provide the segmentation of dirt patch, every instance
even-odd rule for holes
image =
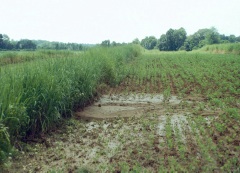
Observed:
[[[89,119],[87,120],[94,119],[104,119],[120,117],[140,116],[143,111],[143,108],[141,107],[124,106],[106,105],[101,105],[101,107],[98,106],[98,105],[94,105],[83,109],[85,110],[81,112],[77,112],[75,115],[80,117],[83,119]]]
[[[171,96],[166,102],[162,95],[141,94],[121,95],[105,95],[91,106],[84,109],[84,111],[76,113],[74,118],[68,121],[66,125],[56,132],[45,136],[48,145],[37,143],[32,143],[27,150],[23,150],[9,165],[7,172],[81,172],[81,170],[86,170],[94,172],[128,172],[132,171],[139,172],[158,172],[170,170],[171,165],[174,165],[182,170],[187,170],[196,167],[196,163],[205,166],[210,166],[205,164],[205,160],[196,158],[196,155],[200,155],[205,149],[199,148],[195,136],[201,136],[200,131],[193,121],[195,115],[191,111],[193,103],[180,100],[175,96]],[[203,116],[209,123],[213,120],[212,116]],[[210,155],[205,155],[209,158],[215,158]],[[86,119],[87,121],[79,121],[79,119]],[[198,172],[194,168],[192,172]],[[215,162],[212,167],[216,168]]]
[[[84,119],[106,119],[120,117],[139,117],[145,112],[162,112],[164,109],[162,105],[165,101],[163,95],[139,94],[131,94],[129,95],[104,95],[95,103],[91,106],[88,107],[83,110],[85,111],[78,112],[77,111],[75,115],[80,117]],[[182,101],[176,96],[171,96],[168,101],[168,103],[173,105],[178,104]]]

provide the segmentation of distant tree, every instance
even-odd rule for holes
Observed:
[[[3,36],[4,35],[0,34],[0,49],[3,49],[4,46],[2,45],[4,44],[3,41]]]
[[[174,33],[174,30],[170,28],[166,33],[167,46],[167,50],[171,51],[175,50],[176,45],[175,47]]]
[[[4,34],[2,35],[3,41],[10,41],[10,39],[8,35]]]
[[[141,46],[145,47],[144,48],[149,50],[154,49],[154,48],[157,44],[157,39],[153,36],[149,36],[151,37],[145,37],[145,38],[141,40]]]
[[[209,44],[216,44],[220,43],[220,36],[216,28],[212,27],[206,34],[205,39],[206,42],[204,43]]]
[[[109,47],[110,45],[110,40],[104,40],[103,42],[102,40],[101,46]]]
[[[111,44],[111,46],[117,46],[117,44],[114,40]]]
[[[11,43],[9,36],[5,34],[0,34],[0,49],[3,50],[10,50],[14,48],[14,45],[12,41]]]
[[[174,50],[179,50],[181,46],[182,47],[183,46],[187,36],[187,34],[184,28],[181,28],[177,30],[174,30],[173,37],[174,35]]]
[[[59,50],[60,48],[59,43],[54,43],[55,46],[54,46],[56,50]]]
[[[159,50],[163,51],[167,51],[168,49],[168,45],[167,38],[166,34],[162,34],[159,40],[158,46]]]
[[[176,30],[172,29],[169,29],[166,33],[166,34],[161,35],[161,36],[158,42],[158,46],[159,50],[168,51],[175,51],[181,49],[179,48],[183,46],[185,39],[186,41],[186,36],[187,34],[184,28],[181,28]]]
[[[240,42],[240,36],[239,36],[237,37],[236,38],[236,42]]]
[[[196,32],[192,35],[188,36],[184,44],[185,50],[190,51],[194,49],[197,49],[203,47],[204,45],[211,44],[215,44],[220,43],[221,38],[219,34],[215,28],[212,28],[208,29],[201,29]]]
[[[219,34],[220,42],[223,43],[229,43],[228,36],[226,36],[223,34]]]
[[[136,38],[131,42],[134,44],[140,44],[140,42],[138,38]]]
[[[0,34],[0,50],[4,50],[23,49],[28,49],[32,50],[39,49],[46,49],[65,50],[80,50],[87,49],[87,47],[90,47],[94,45],[87,44],[83,46],[83,44],[73,43],[52,42],[51,42],[44,40],[33,40],[23,39],[19,41],[10,40],[10,38],[5,34]]]
[[[33,43],[33,41],[27,39],[23,39],[19,41],[18,41],[16,46],[19,50],[20,49],[35,50],[36,49],[36,45],[37,44]]]
[[[233,43],[237,41],[236,36],[234,35],[230,35],[228,40],[229,40],[230,43]]]

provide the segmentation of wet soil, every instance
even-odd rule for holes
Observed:
[[[86,119],[90,120],[95,119],[106,119],[119,117],[123,118],[132,117],[139,117],[145,112],[151,110],[151,112],[162,111],[164,110],[163,105],[165,102],[163,95],[139,94],[135,94],[125,95],[121,94],[119,95],[104,95],[95,103],[91,106],[88,107],[83,110],[85,111],[76,112],[76,114],[74,115],[81,117],[82,119]],[[169,100],[168,99],[168,103],[174,105],[174,104],[178,104],[182,101],[175,96],[171,96]]]
[[[194,136],[194,130],[190,124],[193,124],[194,112],[197,108],[199,101],[198,99],[181,99],[176,96],[172,96],[166,101],[162,95],[140,94],[131,94],[129,95],[120,94],[116,95],[103,95],[97,102],[80,112],[76,112],[73,118],[69,120],[58,130],[44,136],[45,143],[30,143],[11,161],[6,166],[5,172],[17,172],[21,173],[30,172],[79,172],[83,171],[94,172],[127,172],[135,170],[150,172],[157,172],[161,169],[161,165],[169,166],[172,158],[179,162],[177,163],[184,166],[181,168],[188,170],[188,164],[196,154],[200,155],[201,151],[197,146]],[[220,113],[209,110],[205,110],[212,115],[210,116],[205,115],[207,124],[212,122]],[[181,153],[179,146],[184,146],[184,153]],[[208,156],[214,160],[214,156]],[[200,159],[197,163],[202,164]],[[170,132],[168,127],[171,127]]]

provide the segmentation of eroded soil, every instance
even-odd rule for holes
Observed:
[[[68,121],[59,129],[44,136],[44,142],[40,143],[31,143],[27,146],[11,161],[7,165],[6,172],[84,172],[127,172],[131,171],[140,172],[152,172],[178,170],[182,172],[189,170],[202,172],[210,169],[213,171],[219,171],[219,164],[216,159],[217,153],[210,148],[198,145],[206,139],[204,129],[198,127],[195,120],[196,114],[203,115],[202,121],[207,125],[211,124],[221,113],[221,111],[198,107],[202,100],[188,98],[182,99],[175,96],[172,96],[166,100],[162,95],[152,94],[133,94],[127,95],[121,94],[109,95],[104,95],[97,102],[80,112],[76,112],[74,118]],[[214,147],[213,143],[209,141],[208,145]]]

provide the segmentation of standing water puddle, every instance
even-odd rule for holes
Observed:
[[[158,94],[154,95],[148,94],[131,94],[129,95],[103,95],[99,100],[99,101],[88,107],[83,111],[81,112],[77,112],[76,115],[79,116],[84,119],[104,119],[120,117],[130,117],[134,116],[138,117],[142,115],[145,110],[150,108],[151,107],[164,103],[164,96]],[[182,101],[175,96],[171,96],[169,100],[170,105],[171,104],[178,104]]]

